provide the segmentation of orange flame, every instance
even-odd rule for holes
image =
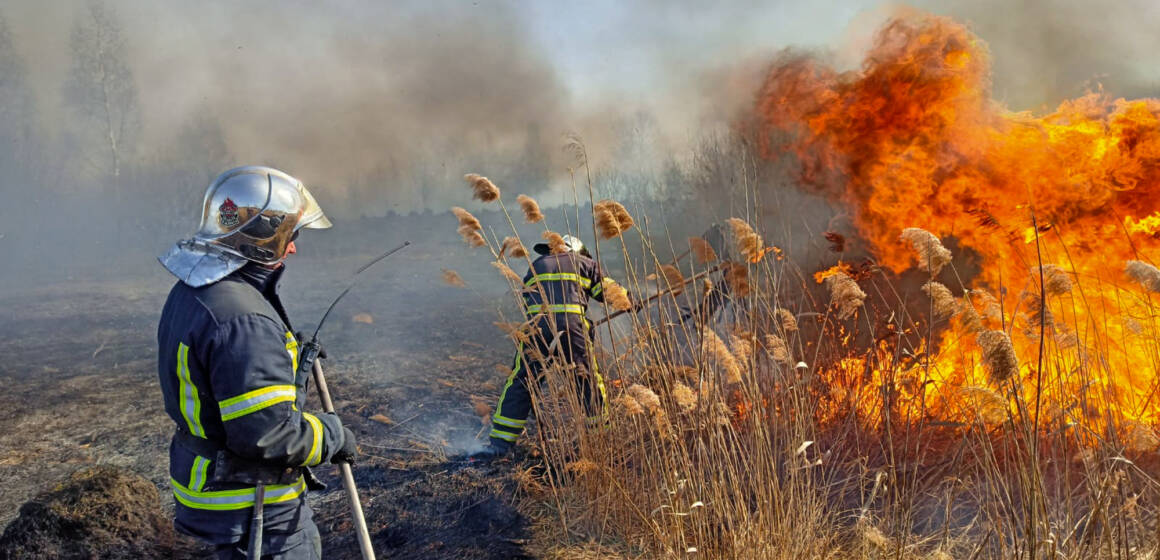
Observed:
[[[800,163],[798,179],[804,186],[850,206],[854,223],[882,265],[898,273],[917,264],[910,247],[898,241],[902,228],[917,227],[958,241],[958,256],[973,254],[982,271],[964,287],[949,268],[937,277],[957,293],[974,287],[997,295],[997,323],[988,318],[985,329],[1007,329],[1021,364],[1013,389],[1027,397],[1041,389],[1044,405],[1063,422],[1143,421],[1155,425],[1160,418],[1156,311],[1144,291],[1124,278],[1124,262],[1160,256],[1160,99],[1114,100],[1098,92],[1061,103],[1053,112],[1042,116],[1008,111],[990,97],[990,64],[985,44],[961,25],[939,16],[896,18],[881,28],[860,72],[840,73],[803,55],[785,55],[771,67],[755,104],[762,156],[772,159],[790,154]],[[964,317],[943,332],[927,381],[916,384],[914,392],[942,405],[941,415],[963,407],[962,390],[984,386],[1008,396],[1013,387],[996,387],[985,375],[976,338]],[[1046,310],[1030,309],[1029,301],[1039,302],[1040,265],[1055,264],[1076,280],[1071,293],[1046,295]],[[862,366],[848,361],[839,368],[847,372]],[[1040,332],[1044,339],[1044,360],[1040,360]],[[971,296],[974,306],[989,305]],[[771,139],[791,138],[780,145]]]

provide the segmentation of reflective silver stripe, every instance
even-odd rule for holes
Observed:
[[[292,385],[273,385],[251,391],[219,402],[219,407],[223,421],[231,420],[282,402],[293,402],[296,398],[296,387]]]
[[[173,488],[175,498],[184,505],[194,509],[211,510],[235,510],[248,508],[254,505],[255,492],[253,488],[218,491],[196,491],[185,487],[171,477],[171,484]],[[304,479],[300,477],[294,484],[286,485],[271,485],[265,487],[265,497],[263,501],[266,505],[294,500],[305,492],[305,486]]]
[[[494,423],[508,427],[515,428],[523,428],[526,424],[526,420],[518,420],[507,418],[496,413],[492,419]]]
[[[201,404],[198,390],[191,380],[188,365],[188,358],[189,348],[185,343],[180,343],[178,348],[176,373],[179,381],[180,402],[179,407],[192,435],[204,438],[205,433],[200,421]]]

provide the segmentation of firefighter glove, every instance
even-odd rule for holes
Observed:
[[[345,462],[354,465],[358,455],[356,439],[354,433],[348,428],[344,426],[343,429],[344,437],[343,444],[340,450],[332,456],[331,463],[336,464]]]

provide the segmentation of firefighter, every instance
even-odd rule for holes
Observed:
[[[603,302],[604,278],[600,267],[580,240],[566,234],[563,239],[566,252],[553,255],[548,244],[540,243],[532,247],[539,255],[524,278],[523,298],[527,316],[534,319],[535,330],[527,343],[519,343],[512,370],[502,391],[492,419],[489,443],[483,450],[471,455],[472,459],[489,460],[505,455],[523,431],[532,406],[528,385],[531,380],[539,381],[548,359],[575,366],[577,387],[589,422],[603,422],[607,414],[604,384],[592,352],[592,328],[586,317],[589,298]]]
[[[308,376],[297,372],[298,342],[277,291],[286,256],[296,253],[295,239],[302,228],[324,229],[332,226],[308,190],[297,179],[273,168],[252,166],[228,170],[211,183],[205,195],[200,228],[191,239],[180,241],[159,261],[178,278],[165,303],[158,329],[159,378],[167,413],[177,425],[170,447],[170,478],[176,502],[175,528],[213,545],[219,558],[245,558],[257,486],[264,488],[263,558],[312,559],[321,557],[319,534],[306,501],[306,490],[322,488],[308,468],[326,462],[354,461],[356,454],[355,435],[333,414],[311,414],[305,410]]]

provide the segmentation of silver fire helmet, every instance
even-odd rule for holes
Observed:
[[[299,180],[279,170],[261,166],[249,166],[232,169],[222,174],[212,182],[205,194],[200,226],[193,238],[180,241],[165,255],[159,258],[161,264],[186,284],[197,287],[213,283],[240,268],[248,261],[268,265],[276,264],[282,260],[290,243],[300,228],[325,229],[332,225],[310,193]]]

